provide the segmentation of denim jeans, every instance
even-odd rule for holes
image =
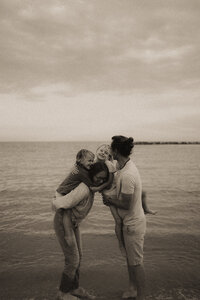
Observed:
[[[56,211],[54,218],[54,227],[57,238],[59,242],[64,255],[65,261],[64,269],[62,275],[60,285],[60,291],[67,293],[79,287],[79,274],[80,264],[82,253],[81,238],[79,228],[77,224],[72,221],[71,214],[71,210],[60,209]]]

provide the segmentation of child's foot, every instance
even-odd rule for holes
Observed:
[[[154,211],[149,209],[144,211],[146,215],[147,214],[151,214],[153,215],[157,214],[157,211]]]
[[[96,297],[85,290],[84,288],[81,287],[77,288],[78,289],[72,291],[71,294],[71,295],[76,296],[80,298],[84,298],[87,299],[92,300],[96,299]]]

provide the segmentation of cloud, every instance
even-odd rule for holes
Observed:
[[[1,89],[22,92],[40,84],[57,83],[64,82],[74,90],[79,92],[107,90],[132,90],[137,86],[141,89],[155,88],[173,85],[176,77],[179,84],[188,76],[195,76],[192,70],[199,52],[199,38],[198,34],[200,22],[196,12],[197,2],[191,0],[190,5],[186,2],[165,2],[151,1],[151,6],[147,0],[142,2],[130,1],[123,2],[119,1],[89,1],[56,1],[28,1],[24,2],[2,1],[1,6],[1,60],[0,65],[3,72],[1,76]],[[195,77],[199,75],[198,71]]]
[[[41,128],[41,138],[47,127],[61,138],[64,127],[78,138],[80,130],[84,132],[83,136],[87,136],[88,126],[91,130],[92,136],[105,136],[105,123],[107,133],[112,134],[117,128],[123,133],[135,131],[138,136],[145,134],[151,126],[168,126],[177,120],[178,124],[183,124],[184,119],[190,120],[186,113],[194,117],[199,99],[200,57],[200,21],[198,12],[200,7],[199,0],[166,1],[154,0],[135,1],[129,0],[76,1],[52,0],[18,1],[2,0],[0,4],[0,100],[3,104],[4,115],[10,112],[13,120],[6,121],[3,115],[1,120],[2,128],[8,127],[19,128],[19,134],[24,129],[27,133],[35,128]],[[185,125],[196,128],[198,123],[187,121]],[[66,118],[66,113],[69,109],[71,117]],[[35,135],[39,134],[36,129]]]

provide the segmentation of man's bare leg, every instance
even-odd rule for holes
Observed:
[[[145,300],[145,274],[143,264],[139,265],[133,266],[128,266],[129,274],[129,278],[132,283],[132,286],[136,286],[137,290],[137,295],[136,299],[139,300]]]
[[[135,280],[132,274],[132,272],[129,265],[128,264],[128,260],[127,263],[128,270],[129,280],[129,286],[128,290],[123,293],[122,297],[123,299],[134,298],[137,296],[137,290],[136,283],[133,281]]]

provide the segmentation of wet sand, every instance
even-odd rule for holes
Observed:
[[[0,277],[0,300],[26,300],[52,300],[56,298],[60,278],[63,266],[63,256],[56,239],[55,235],[47,236],[35,236],[25,235],[21,233],[13,234],[0,233],[0,237],[3,241],[3,247],[0,251],[1,264]],[[160,300],[165,299],[196,300],[200,299],[200,271],[199,238],[191,235],[169,235],[158,237],[147,235],[145,243],[145,262],[147,293],[147,299],[155,299]],[[80,285],[93,292],[99,299],[112,300],[117,300],[121,299],[122,292],[128,287],[128,279],[125,260],[120,256],[116,239],[114,235],[83,235],[83,260],[81,270]]]

